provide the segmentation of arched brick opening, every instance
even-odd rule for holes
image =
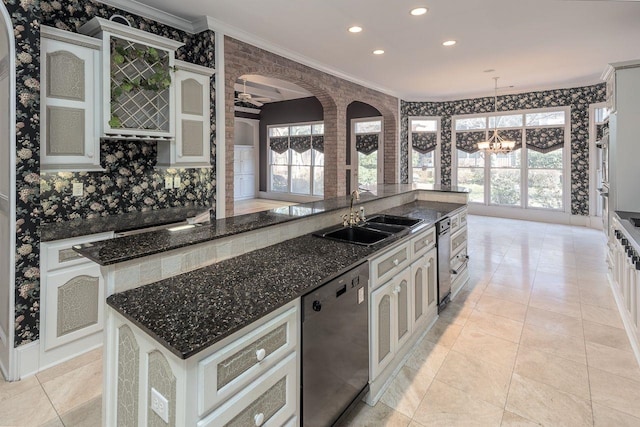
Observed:
[[[232,216],[234,203],[233,161],[234,139],[234,85],[237,79],[243,75],[260,75],[284,80],[298,85],[313,94],[322,104],[324,112],[324,155],[325,161],[324,174],[324,198],[346,195],[346,108],[352,101],[356,100],[368,103],[378,109],[384,117],[385,129],[385,166],[384,181],[391,183],[396,182],[397,158],[397,139],[396,122],[398,99],[317,70],[229,37],[225,37],[225,142],[225,216]]]

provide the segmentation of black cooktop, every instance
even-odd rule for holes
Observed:
[[[636,227],[640,227],[640,218],[629,218],[629,221]]]

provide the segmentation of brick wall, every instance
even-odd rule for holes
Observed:
[[[241,75],[253,74],[276,78],[294,83],[312,93],[322,104],[324,111],[325,176],[324,181],[325,199],[346,194],[346,132],[347,126],[346,113],[348,105],[355,101],[365,102],[379,110],[384,119],[384,183],[395,183],[398,164],[397,154],[398,134],[398,99],[374,90],[317,70],[229,37],[225,37],[225,116],[226,132],[225,136],[226,152],[225,164],[226,216],[233,216],[233,197],[234,173],[233,169],[234,113],[234,84]]]

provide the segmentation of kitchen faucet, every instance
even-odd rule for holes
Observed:
[[[343,226],[348,226],[350,227],[359,223],[365,221],[364,208],[361,206],[359,212],[354,212],[353,208],[354,200],[360,200],[360,194],[358,190],[354,190],[351,194],[350,205],[350,209],[348,214],[344,214],[342,218],[343,220]]]

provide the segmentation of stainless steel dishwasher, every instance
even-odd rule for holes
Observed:
[[[343,417],[368,391],[369,356],[368,345],[368,292],[369,264],[366,262],[302,297],[302,411],[303,427],[324,427],[331,426]]]
[[[436,223],[437,261],[438,267],[437,271],[438,281],[438,312],[442,311],[450,300],[451,288],[451,265],[450,261],[451,251],[450,222],[450,218],[446,217]]]

